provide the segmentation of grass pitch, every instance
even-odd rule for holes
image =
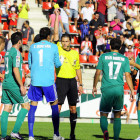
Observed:
[[[77,140],[103,140],[103,137],[102,132],[100,128],[100,124],[93,124],[77,123],[76,130],[76,136]],[[53,127],[52,123],[48,122],[35,122],[34,128],[34,132],[35,138],[37,140],[52,140],[53,132]],[[120,140],[133,140],[137,138],[140,134],[140,130],[138,125],[124,124],[122,124],[120,136]],[[70,130],[70,124],[68,123],[62,123],[61,121],[60,126],[60,134],[67,140],[69,140]],[[28,123],[26,122],[24,122],[21,128],[20,132],[25,139],[27,140],[28,138]],[[108,126],[109,134],[109,139],[111,139],[113,140],[113,124],[109,124]],[[11,132],[14,126],[15,122],[9,122],[8,125],[8,129],[7,134],[9,135]],[[1,135],[1,131],[0,129],[0,133]]]

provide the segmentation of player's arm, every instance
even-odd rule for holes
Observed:
[[[134,69],[133,72],[132,78],[133,86],[135,86],[136,78],[138,70]]]
[[[56,68],[60,67],[63,63],[64,62],[64,58],[60,58],[59,60],[59,56],[58,47],[56,47],[56,49],[54,59],[54,63]]]
[[[134,66],[136,70],[140,70],[140,64],[139,66],[140,62],[140,53],[139,53],[136,59],[136,62],[132,59],[129,60],[130,65]]]
[[[23,85],[20,75],[19,68],[18,67],[14,67],[13,70],[15,77],[17,81],[20,86],[21,94],[24,95],[26,94],[26,91]]]
[[[130,97],[130,101],[133,101],[134,99],[134,92],[132,80],[130,73],[131,71],[130,70],[129,59],[127,58],[126,57],[124,69],[126,81],[131,91]]]
[[[58,41],[59,39],[58,26],[58,15],[59,17],[58,9],[55,9],[54,12],[56,16],[55,17],[54,30],[54,41]]]
[[[125,72],[125,75],[126,81],[131,91],[130,97],[130,101],[134,101],[134,92],[132,80],[131,76],[129,72]]]

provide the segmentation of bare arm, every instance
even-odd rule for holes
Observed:
[[[79,81],[80,85],[82,85],[82,76],[81,69],[77,69],[76,71]],[[79,86],[79,92],[80,94],[78,95],[81,95],[83,90],[82,86]]]
[[[70,3],[68,0],[67,5],[67,9],[69,9]]]
[[[95,87],[96,88],[99,78],[101,71],[102,70],[97,69],[95,74],[94,79],[93,87]]]
[[[61,19],[60,22],[61,26],[63,30],[64,32],[65,30]]]
[[[59,39],[58,26],[58,15],[59,17],[58,10],[56,8],[55,11],[54,11],[56,16],[55,17],[54,30],[54,41],[58,41]]]
[[[50,26],[51,22],[51,18],[49,18],[48,26]]]
[[[32,45],[34,41],[34,34],[31,35],[32,41]]]
[[[110,26],[113,27],[117,25],[117,23],[114,23],[114,24]]]
[[[95,2],[95,11],[97,11],[97,2]]]

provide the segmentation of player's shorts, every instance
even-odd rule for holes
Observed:
[[[31,41],[28,41],[26,45],[22,45],[22,51],[28,51],[28,53],[31,45]]]
[[[2,92],[2,96],[1,103],[6,104],[17,104],[17,103],[21,104],[29,102],[28,96],[27,95],[23,96],[22,97],[21,93],[19,89],[12,89],[14,90],[8,89],[3,89]]]
[[[102,94],[100,104],[100,112],[107,113],[111,112],[113,107],[114,112],[115,111],[121,111],[123,108],[124,94],[124,90],[123,86],[116,86],[118,87],[114,87],[106,90],[102,92]]]
[[[58,103],[60,104],[64,104],[64,101],[67,95],[67,97],[69,105],[76,105],[77,102],[79,102],[78,93],[77,86],[77,82],[75,78],[70,79],[58,78],[56,80],[56,84],[58,96]]]
[[[103,44],[101,45],[97,45],[96,47],[96,51],[99,52],[104,52],[105,50],[105,45]]]
[[[30,100],[35,102],[42,101],[43,97],[44,94],[45,97],[47,102],[53,102],[57,100],[58,99],[57,94],[56,88],[55,84],[52,85],[47,87],[33,86],[31,84],[28,92],[28,97]]]

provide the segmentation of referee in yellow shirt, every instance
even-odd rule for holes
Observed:
[[[75,78],[77,73],[77,75],[80,83],[79,90],[79,95],[83,94],[82,93],[83,88],[82,87],[82,76],[79,61],[79,55],[76,51],[71,49],[70,47],[71,39],[70,35],[66,34],[62,35],[61,42],[61,44],[59,43],[58,24],[59,23],[58,19],[59,13],[58,14],[58,9],[55,9],[55,16],[56,14],[54,29],[54,41],[56,45],[57,43],[59,54],[60,60],[63,64],[62,65],[59,69],[56,69],[57,78],[56,81],[57,92],[58,96],[58,100],[59,112],[61,111],[62,104],[63,104],[66,97],[66,95],[68,100],[70,111],[70,121],[71,127],[70,140],[75,140],[75,131],[77,116],[76,105],[79,100],[78,95],[77,82]],[[62,46],[60,45],[62,44]]]

